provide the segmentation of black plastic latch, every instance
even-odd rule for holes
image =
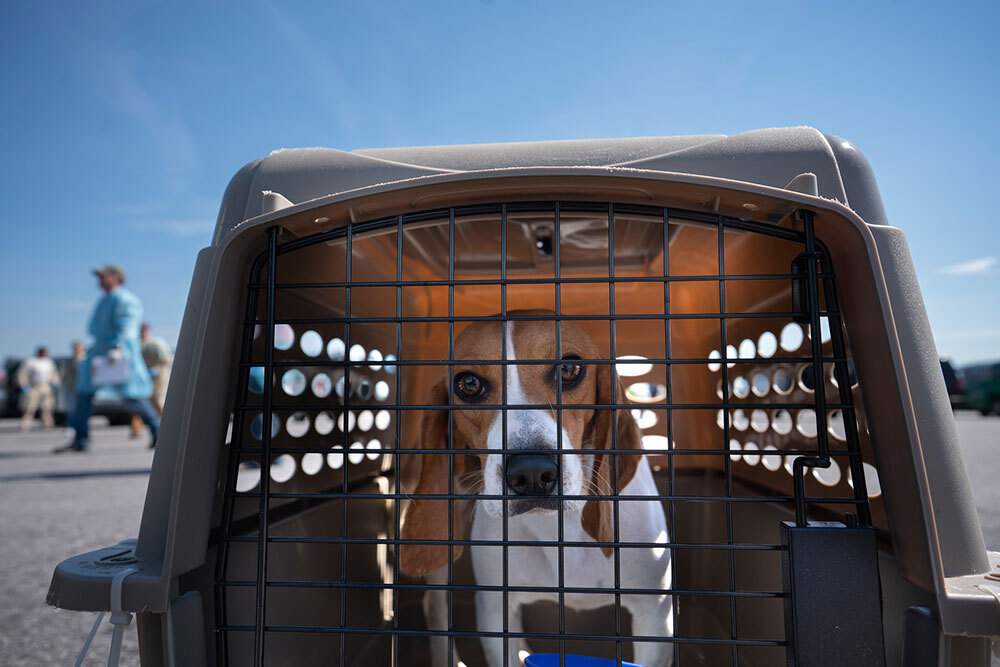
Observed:
[[[803,527],[791,522],[783,522],[781,528],[785,623],[787,644],[786,660],[789,667],[808,665],[812,667],[885,667],[880,584],[875,533],[871,527],[848,527],[839,522],[811,522]]]
[[[801,253],[791,263],[790,271],[793,276],[792,281],[792,303],[793,321],[802,324],[811,323],[812,314],[808,281],[808,261],[813,255],[809,253]]]

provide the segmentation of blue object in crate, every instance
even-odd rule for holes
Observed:
[[[618,663],[614,660],[601,658],[566,654],[564,657],[564,663],[565,667],[617,667]],[[524,663],[525,667],[560,667],[560,656],[557,654],[534,654],[526,657]],[[622,667],[644,667],[635,663],[622,661]]]

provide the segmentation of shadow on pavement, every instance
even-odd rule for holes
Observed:
[[[136,469],[98,470],[65,472],[31,473],[19,475],[0,476],[0,483],[5,482],[10,482],[47,479],[76,479],[92,477],[111,477],[141,475],[148,475],[150,472],[150,468],[138,468]]]

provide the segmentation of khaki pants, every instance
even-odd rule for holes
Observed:
[[[158,367],[156,376],[152,378],[153,392],[150,401],[160,417],[162,416],[167,387],[169,381],[170,365],[168,364]],[[137,415],[133,415],[130,426],[133,437],[137,437],[142,431],[143,424],[141,418]]]
[[[169,364],[165,364],[156,368],[158,374],[152,379],[153,387],[153,392],[151,401],[161,416],[164,408],[166,394],[168,386],[171,367]]]
[[[30,388],[26,394],[26,402],[21,424],[21,430],[28,430],[33,420],[35,412],[40,409],[43,423],[45,428],[52,428],[54,424],[53,412],[54,408],[54,394],[51,385],[44,383]]]

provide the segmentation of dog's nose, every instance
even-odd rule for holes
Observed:
[[[554,456],[545,454],[518,454],[509,456],[507,463],[506,474],[507,485],[516,495],[551,495],[556,489],[558,474],[558,468]]]

